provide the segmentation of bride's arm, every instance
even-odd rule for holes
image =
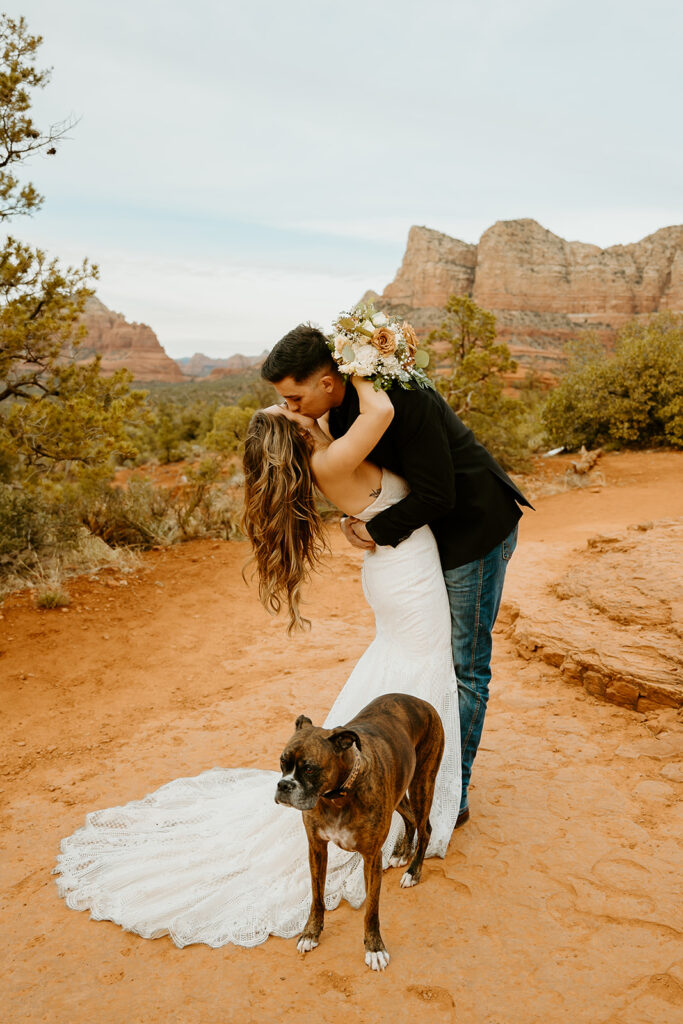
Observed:
[[[351,381],[358,394],[360,412],[357,418],[345,434],[331,443],[328,447],[316,455],[315,475],[332,475],[336,477],[352,473],[367,457],[390,425],[394,415],[394,409],[390,399],[384,390],[375,390],[372,383],[364,378],[352,377]]]

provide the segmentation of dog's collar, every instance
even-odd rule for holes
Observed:
[[[361,758],[358,749],[354,747],[354,763],[345,781],[342,786],[321,795],[326,799],[332,799],[345,796],[349,791],[356,779],[359,773],[361,764]]]

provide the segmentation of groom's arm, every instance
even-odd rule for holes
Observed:
[[[433,392],[396,390],[390,393],[395,410],[391,440],[399,452],[403,473],[411,489],[407,496],[395,505],[374,517],[367,525],[368,533],[378,545],[396,546],[418,528],[442,516],[455,505],[456,497],[454,469],[445,420],[441,404],[443,400]]]

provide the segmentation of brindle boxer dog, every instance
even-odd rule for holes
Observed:
[[[386,694],[369,703],[348,725],[333,729],[316,728],[303,714],[296,721],[296,730],[281,755],[282,776],[277,785],[275,801],[301,810],[308,838],[312,889],[312,905],[309,918],[298,941],[298,950],[304,954],[317,946],[324,920],[324,896],[329,840],[346,851],[360,851],[364,860],[366,899],[364,943],[366,964],[374,970],[383,970],[391,960],[379,932],[379,901],[382,873],[382,848],[388,833],[394,809],[398,811],[405,824],[405,836],[397,842],[390,860],[391,867],[408,863],[417,833],[416,849],[400,883],[403,888],[418,884],[431,830],[429,819],[436,777],[444,749],[444,732],[440,717],[432,705],[418,698],[401,694]]]

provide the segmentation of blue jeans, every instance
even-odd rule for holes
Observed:
[[[468,789],[473,763],[481,737],[488,698],[491,673],[492,630],[499,610],[507,565],[516,547],[518,529],[517,524],[509,536],[482,558],[443,572],[451,608],[453,661],[458,682],[462,767],[462,784],[461,811],[468,807]]]

